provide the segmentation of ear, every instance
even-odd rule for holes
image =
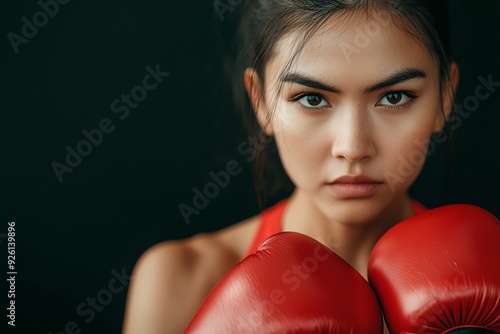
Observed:
[[[272,136],[273,134],[272,128],[266,104],[264,100],[261,82],[256,71],[252,68],[247,68],[244,72],[244,81],[246,89],[253,107],[254,112],[256,113],[256,117],[260,125],[264,132],[268,136]]]
[[[452,61],[450,68],[450,82],[448,82],[444,85],[442,95],[442,106],[444,113],[444,119],[441,114],[436,120],[434,132],[439,132],[443,130],[446,121],[449,117],[452,111],[455,98],[456,91],[458,86],[460,74],[459,72],[459,68],[456,62]]]

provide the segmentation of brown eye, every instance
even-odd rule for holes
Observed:
[[[315,95],[309,95],[311,96],[307,96],[307,103],[311,105],[312,106],[316,106],[320,105],[322,99],[319,96]]]
[[[318,94],[305,94],[295,99],[295,101],[297,101],[307,108],[313,109],[317,108],[328,107],[329,105],[325,98],[322,96]]]
[[[382,96],[382,97],[377,104],[377,106],[384,106],[388,108],[400,108],[406,106],[417,98],[417,96],[409,92],[403,91],[392,91],[394,92],[389,92]]]
[[[398,104],[402,99],[402,93],[397,92],[395,93],[391,93],[387,94],[387,101],[392,104]]]

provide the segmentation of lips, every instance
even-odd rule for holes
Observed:
[[[342,176],[327,184],[328,185],[334,196],[342,199],[346,199],[365,198],[373,196],[379,189],[383,182],[379,181],[363,175],[359,175],[353,176],[345,175],[347,176]]]
[[[345,175],[347,176],[342,176],[329,183],[330,184],[351,184],[370,183],[380,184],[384,182],[377,181],[366,176],[361,175],[353,176]]]

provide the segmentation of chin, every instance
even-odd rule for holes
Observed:
[[[369,198],[347,199],[336,199],[327,204],[325,214],[333,221],[346,224],[363,224],[368,223],[381,214],[385,205],[379,198],[373,197],[367,197]]]
[[[335,216],[331,218],[341,224],[350,225],[366,225],[368,224],[376,218],[376,215],[372,215],[365,213],[360,213],[350,212],[345,214],[339,213],[335,214]]]

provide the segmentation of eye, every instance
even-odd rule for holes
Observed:
[[[329,104],[323,96],[319,94],[310,93],[306,93],[306,94],[299,95],[299,96],[293,99],[293,101],[297,101],[303,106],[306,108],[312,108],[310,109],[318,108],[327,107],[330,105]]]
[[[397,108],[404,107],[418,97],[410,92],[402,91],[395,91],[393,92],[388,92],[381,98],[377,104],[377,106],[385,106],[391,108]]]

